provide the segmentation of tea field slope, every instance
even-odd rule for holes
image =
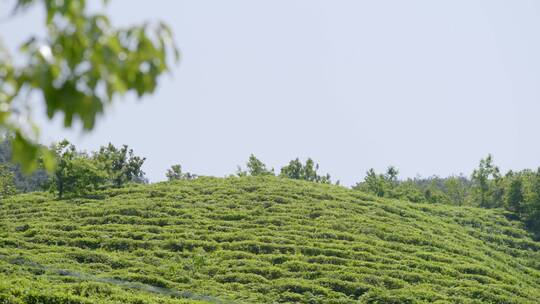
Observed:
[[[56,200],[48,193],[20,195],[0,202],[0,303],[365,303],[538,303],[540,296],[540,243],[534,242],[518,223],[507,219],[503,211],[411,203],[380,199],[342,187],[269,177],[265,178],[244,177],[240,178],[207,178],[109,190],[94,194],[91,198]]]

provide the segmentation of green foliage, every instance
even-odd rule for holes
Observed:
[[[274,171],[273,169],[269,170],[267,169],[265,164],[254,156],[255,155],[251,154],[247,163],[248,174],[252,176],[259,176],[274,175]]]
[[[525,211],[523,187],[523,182],[522,177],[518,175],[514,175],[513,172],[509,172],[506,177],[508,180],[508,184],[504,199],[505,201],[505,207],[509,210],[521,216]]]
[[[93,154],[93,158],[96,162],[99,169],[106,173],[109,181],[114,187],[121,187],[127,183],[131,182],[138,183],[142,183],[146,182],[144,176],[145,174],[141,168],[146,158],[134,155],[134,151],[124,144],[120,149],[110,143],[106,146],[100,147],[99,151]]]
[[[415,185],[417,189],[421,192],[424,197],[424,201],[429,201],[436,203],[443,203],[457,205],[472,205],[470,195],[472,183],[466,176],[460,175],[458,176],[453,176],[445,177],[431,176],[426,178],[420,177],[416,177],[413,179],[409,179],[405,182],[409,182]],[[405,181],[398,181],[398,188],[403,182]],[[396,198],[404,198],[398,195]],[[427,200],[426,195],[431,198]]]
[[[251,154],[249,158],[247,164],[246,162],[247,171],[242,170],[242,168],[238,166],[237,175],[240,176],[262,176],[275,175],[273,167],[271,170],[267,169],[266,165],[261,161],[254,156],[256,155]]]
[[[280,175],[282,177],[294,179],[304,180],[319,183],[331,183],[331,178],[329,174],[323,175],[318,174],[319,165],[310,158],[309,157],[304,165],[298,158],[290,161],[289,164],[281,168]]]
[[[444,180],[444,187],[445,191],[444,191],[448,198],[451,204],[460,205],[460,206],[465,204],[469,193],[468,181],[465,177],[461,176],[458,177],[454,176],[450,176]]]
[[[37,128],[31,121],[27,112],[27,96],[33,92],[40,94],[45,105],[48,118],[52,119],[56,114],[63,114],[64,127],[72,127],[75,121],[80,121],[84,129],[89,130],[93,128],[97,117],[116,96],[121,96],[132,91],[139,97],[153,93],[156,89],[159,77],[170,69],[171,56],[178,60],[179,56],[170,29],[164,23],[136,25],[124,28],[114,27],[106,15],[87,9],[86,0],[57,1],[53,0],[18,0],[14,13],[19,14],[34,6],[43,7],[46,16],[43,27],[46,31],[46,36],[42,38],[35,36],[30,37],[19,48],[23,64],[17,65],[5,48],[0,45],[0,127],[14,132],[15,136],[13,140],[14,160],[22,164],[26,171],[36,170],[39,157],[52,158],[47,152],[36,144]]]
[[[10,196],[16,193],[16,189],[14,179],[14,174],[6,164],[0,164],[0,198],[5,198]]]
[[[540,168],[535,172],[526,169],[516,174],[509,174],[510,182],[507,191],[506,189],[507,208],[517,214],[517,215],[525,224],[528,229],[534,233],[537,240],[540,240]]]
[[[540,245],[532,240],[519,222],[507,219],[508,212],[496,209],[417,203],[387,199],[337,186],[268,176],[220,179],[204,177],[191,180],[99,190],[92,197],[56,200],[48,193],[19,194],[3,200],[0,213],[0,303],[316,303],[536,303],[540,295]],[[534,188],[533,179],[523,181],[524,189]]]
[[[479,206],[488,208],[495,207],[502,207],[502,195],[500,186],[501,178],[498,167],[493,164],[493,159],[490,154],[486,158],[481,160],[478,168],[473,171],[472,178],[473,185],[472,190],[473,200],[479,204]]]
[[[95,161],[89,157],[86,153],[78,152],[74,145],[65,140],[51,147],[57,157],[57,165],[52,179],[51,190],[58,193],[59,198],[63,197],[65,193],[77,195],[84,195],[96,190],[104,183],[107,177],[106,173],[98,168]]]
[[[42,166],[38,169],[30,174],[23,172],[20,165],[14,164],[11,162],[12,158],[12,150],[10,138],[6,137],[0,141],[0,164],[4,166],[13,173],[14,179],[14,183],[17,191],[22,192],[26,192],[39,191],[44,190],[49,183],[49,176],[47,172]]]
[[[68,141],[66,140],[52,146],[51,150],[55,152],[57,165],[51,181],[51,190],[58,193],[58,197],[62,198],[65,193],[69,193],[73,195],[84,195],[101,188],[111,187],[121,187],[129,183],[141,183],[145,182],[144,173],[141,168],[146,158],[135,156],[133,150],[124,145],[119,149],[110,143],[106,146],[101,147],[99,151],[95,152],[90,155],[88,153],[77,151],[76,147]]]
[[[521,203],[509,201],[522,200],[519,192],[521,191],[520,180],[510,181],[512,173],[504,177],[500,175],[499,170],[493,163],[491,155],[481,160],[479,168],[473,172],[471,180],[463,176],[452,176],[445,178],[434,176],[426,178],[418,178],[403,180],[398,180],[399,171],[394,167],[389,167],[385,174],[377,174],[372,168],[368,171],[363,181],[355,185],[353,189],[371,193],[380,197],[396,198],[416,202],[442,203],[447,204],[462,205],[466,204],[489,208],[508,206],[512,205],[511,211],[515,211],[515,205]]]
[[[426,197],[419,187],[411,180],[406,180],[408,181],[401,182],[397,185],[393,191],[391,196],[399,199],[403,199],[412,202],[421,203],[426,201]],[[384,196],[378,194],[378,192],[373,193],[379,196]],[[368,187],[367,192],[371,192]],[[385,186],[378,186],[382,188]],[[367,180],[371,183],[372,181]]]
[[[20,132],[16,130],[15,136],[11,138],[12,156],[13,161],[21,165],[24,173],[29,173],[34,171],[40,167],[40,163],[42,163],[44,168],[51,172],[55,166],[55,163],[53,153],[43,146],[31,142]],[[2,122],[0,120],[0,127],[2,126]]]
[[[540,167],[536,173],[528,169],[517,172],[509,171],[504,177],[500,173],[498,167],[494,165],[492,156],[488,155],[485,159],[481,159],[479,167],[474,171],[470,180],[463,176],[452,176],[445,178],[434,176],[427,178],[418,178],[402,181],[397,178],[398,170],[390,166],[385,174],[377,174],[372,168],[368,171],[363,181],[355,185],[353,189],[373,194],[379,197],[393,198],[415,202],[425,202],[434,204],[469,205],[487,208],[504,208],[512,213],[507,216],[523,221],[527,229],[533,233],[535,238],[540,240]]]
[[[385,180],[390,183],[392,184],[396,184],[397,182],[397,178],[399,174],[399,171],[393,166],[391,166],[387,168],[387,171],[385,175]]]
[[[367,172],[363,182],[356,184],[352,189],[360,190],[366,192],[371,193],[379,197],[384,197],[388,187],[387,182],[385,176],[381,174],[377,174],[373,168],[371,168]]]
[[[438,203],[442,203],[449,204],[449,200],[447,196],[441,191],[435,187],[433,186],[432,186],[427,189],[424,192],[425,201],[433,204]]]
[[[373,168],[369,169],[363,182],[358,183],[352,188],[355,189],[370,193],[380,197],[399,198],[411,197],[415,201],[421,201],[420,194],[413,190],[410,183],[399,187],[401,183],[398,180],[399,171],[393,166],[389,166],[385,174],[377,174]]]
[[[166,176],[169,181],[178,180],[189,180],[197,178],[197,176],[198,175],[187,172],[186,173],[182,172],[182,169],[180,164],[175,164],[177,165],[172,165],[170,169],[167,170],[166,175]]]

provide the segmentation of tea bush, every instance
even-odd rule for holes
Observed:
[[[101,190],[89,198],[57,200],[51,194],[39,193],[17,195],[0,201],[0,303],[314,303],[538,303],[540,295],[540,244],[532,240],[520,222],[508,219],[503,210],[414,203],[376,197],[340,186],[294,180],[271,176],[216,178],[199,177],[193,180],[180,180],[150,185],[133,185],[126,188]]]

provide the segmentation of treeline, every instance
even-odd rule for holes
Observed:
[[[526,227],[535,234],[537,239],[540,239],[540,168],[535,171],[528,169],[520,171],[512,171],[502,174],[499,169],[493,162],[493,156],[489,155],[481,160],[478,167],[473,172],[470,177],[462,176],[419,178],[401,180],[397,178],[398,170],[391,166],[384,174],[377,174],[372,168],[368,171],[364,180],[356,184],[353,189],[371,193],[380,197],[392,198],[414,202],[422,202],[472,206],[486,208],[502,208],[512,213],[514,218],[523,221]]]
[[[314,162],[310,157],[303,163],[297,158],[292,160],[286,165],[280,169],[278,176],[285,178],[296,179],[320,183],[332,183],[330,174],[319,174],[319,164]],[[269,170],[263,162],[258,159],[252,154],[249,158],[246,164],[246,170],[238,166],[237,175],[240,176],[255,176],[276,175],[273,168]]]
[[[521,220],[529,230],[536,234],[536,239],[540,239],[540,168],[535,171],[528,169],[520,171],[509,171],[505,174],[501,173],[499,168],[493,163],[493,157],[489,155],[480,161],[479,165],[472,173],[470,177],[464,175],[445,177],[434,176],[426,178],[419,177],[404,179],[399,179],[399,170],[391,165],[384,173],[378,173],[373,169],[368,170],[364,179],[356,184],[352,189],[373,194],[380,197],[411,201],[421,203],[446,204],[461,206],[472,206],[484,208],[502,208],[510,212],[515,220]],[[278,176],[286,178],[298,179],[322,183],[332,183],[329,173],[322,175],[318,174],[319,165],[310,158],[303,164],[298,158],[289,162],[286,166],[282,167]],[[276,175],[274,168],[270,169],[261,161],[251,154],[246,165],[246,169],[238,168],[237,176],[255,176]]]
[[[41,167],[30,175],[23,174],[20,167],[11,163],[11,148],[7,137],[0,145],[0,198],[5,197],[18,193],[47,190],[56,194],[58,198],[88,195],[95,191],[113,187],[118,188],[131,183],[148,183],[142,168],[146,158],[135,155],[133,150],[126,145],[117,147],[110,143],[93,152],[80,151],[73,144],[66,140],[51,145],[49,149],[53,154],[56,162],[55,171],[47,172]],[[279,177],[297,179],[321,183],[331,183],[331,178],[329,174],[319,174],[319,165],[309,158],[304,164],[297,157],[280,169]],[[257,176],[276,175],[273,169],[268,169],[265,164],[251,154],[245,168],[238,167],[236,176]],[[183,172],[180,164],[170,166],[165,175],[168,180],[187,180],[196,179],[198,175],[188,172]]]
[[[329,174],[319,174],[319,164],[316,163],[309,157],[304,164],[297,158],[296,158],[280,169],[278,176],[285,178],[296,179],[320,183],[332,183],[331,178]],[[276,176],[274,168],[269,168],[260,160],[252,154],[247,161],[245,169],[238,165],[237,173],[232,176]],[[176,180],[187,180],[197,178],[196,174],[182,172],[181,165],[176,164],[166,171],[166,176],[169,181]]]
[[[121,187],[129,183],[147,183],[144,172],[141,168],[145,161],[144,157],[137,156],[127,145],[116,147],[110,143],[93,152],[79,151],[70,141],[64,140],[49,147],[55,158],[56,165],[54,172],[48,172],[41,168],[29,175],[23,173],[20,167],[9,162],[11,158],[11,147],[7,138],[0,145],[0,197],[5,197],[17,193],[48,190],[55,193],[58,197],[87,195],[97,190],[113,187]]]
[[[457,176],[399,179],[399,170],[391,165],[384,173],[378,173],[373,169],[368,170],[364,179],[356,184],[352,189],[373,194],[377,196],[421,203],[446,204],[487,208],[502,208],[510,212],[514,218],[523,221],[526,227],[540,238],[540,168],[536,170],[508,171],[503,175],[493,161],[492,155],[488,155],[469,176],[461,175]],[[23,192],[46,190],[56,193],[57,197],[87,195],[97,190],[113,187],[117,188],[132,183],[147,183],[142,166],[146,159],[137,155],[126,145],[119,147],[109,144],[93,152],[78,151],[73,144],[65,140],[50,147],[56,159],[56,166],[54,172],[48,172],[43,169],[39,169],[30,175],[23,174],[19,167],[10,163],[11,151],[8,138],[0,143],[0,198]],[[244,168],[239,166],[235,176],[275,176],[328,184],[333,183],[330,174],[319,174],[319,165],[309,157],[304,163],[298,158],[292,160],[277,172],[253,155],[250,156]],[[189,180],[197,178],[197,174],[182,171],[181,165],[177,164],[170,167],[165,174],[167,180]]]

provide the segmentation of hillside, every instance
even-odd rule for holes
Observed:
[[[45,193],[21,195],[0,202],[0,303],[271,303],[276,302],[337,303],[537,303],[540,298],[540,243],[533,242],[518,223],[506,219],[502,211],[439,205],[416,204],[380,199],[342,187],[275,178],[207,178],[103,191],[90,198],[57,200]]]

